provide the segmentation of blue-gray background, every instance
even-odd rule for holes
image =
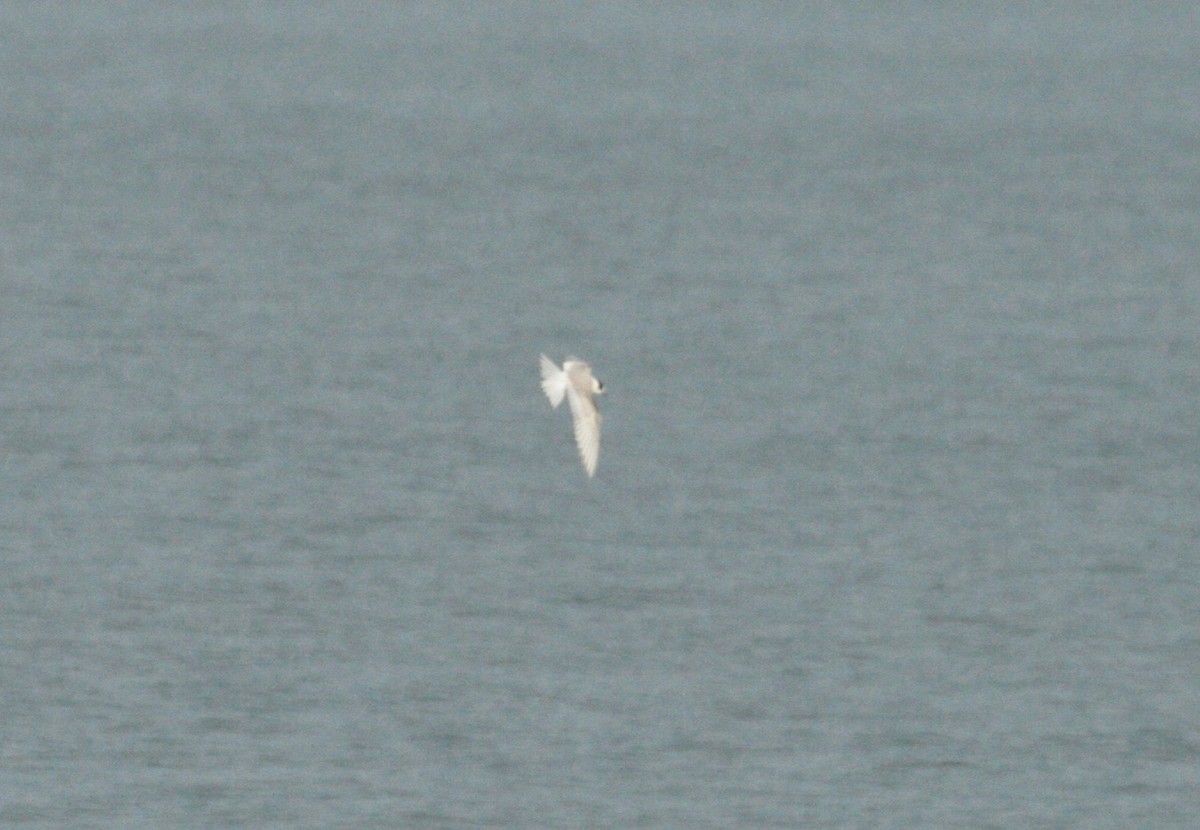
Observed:
[[[46,3],[0,5],[0,823],[7,827],[1186,828],[1200,815],[1200,80],[1200,14],[1195,3],[871,4]],[[564,411],[552,412],[536,386],[539,352],[588,358],[610,388],[598,477],[582,475]]]

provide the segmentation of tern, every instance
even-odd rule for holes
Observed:
[[[541,386],[553,408],[557,408],[565,395],[572,411],[574,424],[574,435],[584,469],[589,477],[594,476],[598,461],[601,417],[594,398],[604,392],[604,384],[594,377],[589,364],[570,356],[566,359],[561,368],[542,353],[540,360],[541,372]]]

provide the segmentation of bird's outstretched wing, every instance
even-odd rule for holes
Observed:
[[[598,461],[601,418],[593,397],[590,393],[581,392],[573,387],[567,387],[567,396],[573,415],[575,439],[583,465],[589,477],[594,476]]]

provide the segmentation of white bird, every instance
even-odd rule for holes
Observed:
[[[601,417],[596,405],[595,396],[604,393],[604,384],[594,377],[590,365],[584,362],[568,356],[561,369],[542,353],[540,361],[542,381],[541,385],[553,408],[557,408],[565,394],[573,414],[575,439],[583,465],[589,477],[594,476],[598,460]]]

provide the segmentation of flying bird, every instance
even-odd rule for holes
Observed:
[[[541,386],[553,408],[557,408],[565,395],[571,408],[574,424],[574,436],[585,471],[589,477],[594,476],[598,460],[601,418],[594,397],[604,392],[604,384],[593,376],[591,368],[587,363],[571,357],[567,358],[561,368],[543,354],[540,360],[542,381]]]

